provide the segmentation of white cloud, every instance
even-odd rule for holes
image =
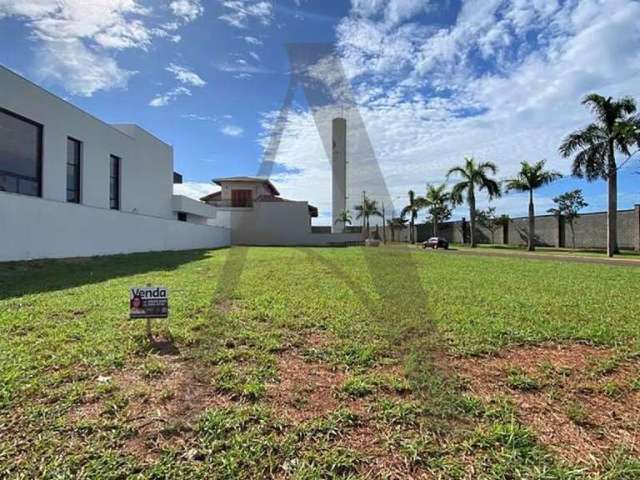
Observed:
[[[495,161],[500,169],[499,178],[513,177],[521,160],[535,161],[546,157],[549,167],[569,174],[570,161],[558,157],[557,148],[565,134],[590,122],[590,114],[579,104],[582,96],[592,91],[614,96],[629,95],[640,98],[640,26],[636,20],[640,14],[640,4],[629,0],[612,0],[606,4],[588,0],[558,6],[555,1],[466,1],[454,26],[439,29],[406,23],[391,28],[385,21],[383,7],[372,2],[358,2],[361,9],[373,6],[379,10],[355,15],[343,21],[336,31],[345,65],[353,80],[353,85],[360,111],[396,210],[406,202],[406,193],[410,188],[422,194],[426,183],[443,181],[448,168],[461,162],[464,155]],[[284,196],[308,200],[319,207],[323,220],[330,209],[330,165],[311,113],[295,111],[289,117],[276,158],[284,172],[273,177]],[[510,194],[495,203],[502,212],[517,216],[526,213],[526,198]],[[537,208],[542,213],[549,205],[549,198],[542,192],[537,195]],[[352,165],[357,163],[358,145],[347,145]],[[347,177],[357,178],[362,172],[349,170]],[[351,203],[358,197],[358,191],[350,191]],[[469,216],[463,206],[456,215]],[[537,38],[534,46],[528,42],[531,35]],[[481,197],[480,207],[486,207],[486,197]],[[329,112],[322,123],[327,129]],[[419,52],[418,62],[409,57]]]
[[[191,96],[191,92],[188,88],[182,87],[177,87],[164,94],[155,96],[149,103],[149,106],[156,107],[162,107],[167,105],[178,97],[181,96]]]
[[[243,128],[235,125],[229,125],[225,125],[224,126],[220,128],[220,132],[227,136],[238,137],[242,136],[244,132]]]
[[[165,38],[178,42],[181,36],[167,33],[180,27],[175,21],[161,25],[151,25],[155,18],[151,8],[141,0],[19,0],[0,0],[0,16],[14,16],[22,20],[31,31],[31,38],[37,42],[36,53],[37,64],[35,68],[43,80],[50,80],[60,84],[70,93],[89,96],[98,91],[125,87],[131,72],[119,66],[111,52],[130,48],[147,49],[155,38]]]
[[[233,27],[240,28],[247,28],[250,21],[257,21],[263,25],[269,25],[272,20],[272,6],[271,2],[263,0],[258,1],[252,0],[224,0],[222,4],[226,12],[218,18]]]
[[[189,113],[190,114],[185,114],[181,115],[181,117],[186,119],[200,121],[213,122],[217,121],[217,118],[209,115],[204,115]]]
[[[128,78],[136,72],[121,69],[113,59],[97,54],[85,47],[80,40],[72,41],[46,42],[37,53],[37,75],[42,79],[51,80],[64,85],[69,93],[82,96],[90,96],[97,91],[108,90],[115,88],[126,88]]]
[[[198,200],[202,197],[209,194],[220,190],[220,188],[212,183],[196,182],[184,182],[181,184],[173,184],[173,191],[175,195],[181,195]]]
[[[189,69],[188,68],[171,63],[166,69],[168,71],[174,74],[176,78],[180,83],[189,85],[197,87],[203,87],[207,83],[197,74]]]
[[[204,13],[204,9],[199,0],[174,0],[168,5],[172,11],[176,16],[181,18],[185,21],[189,22],[194,20]]]
[[[252,36],[246,36],[244,37],[243,37],[246,42],[252,45],[254,45],[259,46],[263,44],[262,40]]]

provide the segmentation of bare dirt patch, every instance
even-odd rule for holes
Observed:
[[[241,311],[242,309],[238,302],[228,298],[224,298],[216,301],[216,307],[218,311],[224,314],[228,314],[237,313]]]
[[[290,421],[296,423],[323,416],[342,407],[348,407],[355,411],[362,411],[362,401],[340,401],[337,394],[347,376],[344,372],[321,362],[313,361],[305,357],[299,348],[282,351],[278,357],[277,364],[279,382],[267,385],[266,400],[278,415]]]
[[[125,441],[124,450],[142,460],[149,461],[156,459],[162,447],[169,444],[173,447],[187,444],[194,422],[206,409],[230,405],[231,401],[228,397],[221,395],[210,381],[210,373],[202,370],[194,369],[191,363],[175,357],[157,356],[163,371],[155,375],[151,375],[142,368],[124,370],[109,377],[100,378],[96,382],[97,391],[107,388],[109,393],[97,393],[88,397],[85,402],[70,412],[69,419],[76,424],[82,421],[97,421],[102,418],[114,417],[131,427],[133,432],[132,436]]]
[[[368,415],[367,407],[368,399],[364,398],[358,399],[349,397],[341,393],[341,388],[349,375],[345,370],[318,359],[310,353],[327,348],[335,340],[329,332],[313,330],[295,336],[277,356],[278,381],[267,385],[266,401],[279,416],[294,423],[298,423],[323,416],[340,409],[348,409],[357,414],[361,419]]]
[[[537,346],[515,347],[484,358],[454,358],[449,360],[456,372],[467,381],[471,392],[485,399],[504,394],[513,400],[519,418],[537,434],[540,440],[561,457],[569,461],[589,464],[598,463],[613,448],[621,445],[640,455],[640,392],[636,383],[640,377],[640,363],[637,358],[614,362],[615,354],[612,350],[581,344],[569,344],[565,345],[545,344]]]

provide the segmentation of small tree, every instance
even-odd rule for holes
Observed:
[[[345,227],[352,224],[352,218],[351,213],[349,210],[345,209],[340,212],[337,219],[336,218],[335,224],[343,223],[344,227]]]
[[[572,191],[566,192],[558,196],[553,198],[553,202],[557,205],[547,211],[556,215],[561,215],[568,221],[572,235],[572,248],[576,248],[574,225],[574,221],[580,216],[579,213],[580,210],[587,207],[588,205],[584,199],[583,194],[581,189],[577,189]]]
[[[491,233],[491,244],[495,243],[494,240],[494,232],[497,227],[496,223],[497,218],[495,212],[496,211],[495,207],[490,207],[485,210],[478,210],[476,217],[478,224],[488,229]]]

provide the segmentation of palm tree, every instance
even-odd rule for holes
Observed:
[[[342,223],[344,227],[345,227],[352,224],[352,218],[351,213],[349,210],[345,209],[340,212],[335,222],[335,224]]]
[[[407,219],[400,217],[393,217],[386,222],[391,230],[392,242],[395,241],[395,231],[396,229],[401,230],[406,226]]]
[[[369,199],[366,195],[363,198],[363,203],[359,205],[354,206],[354,210],[357,212],[356,219],[363,219],[363,229],[366,229],[367,237],[369,235],[370,217],[375,216],[382,217],[382,214],[378,208],[377,201]]]
[[[408,214],[411,216],[409,217],[410,223],[410,241],[412,244],[415,243],[414,233],[414,229],[415,221],[417,217],[418,213],[424,206],[424,197],[415,197],[415,193],[413,190],[409,190],[408,193],[409,199],[409,203],[402,209],[401,213],[401,217],[404,218]]]
[[[438,236],[438,223],[445,220],[451,216],[451,209],[448,205],[451,199],[451,195],[446,189],[446,184],[442,184],[438,186],[428,184],[426,194],[423,201],[424,206],[428,211],[431,218],[433,229],[433,236]]]
[[[540,187],[548,184],[562,177],[561,173],[554,171],[544,171],[546,160],[541,160],[532,165],[525,161],[521,162],[521,168],[516,178],[507,181],[507,192],[512,191],[529,192],[528,222],[528,251],[535,251],[535,215],[533,197],[534,190]]]
[[[470,238],[471,247],[476,247],[475,235],[476,213],[476,187],[480,190],[486,189],[490,199],[500,196],[500,187],[498,183],[487,175],[490,173],[494,175],[498,172],[495,164],[491,162],[484,162],[476,163],[473,157],[465,157],[465,161],[464,165],[451,168],[447,174],[447,178],[456,173],[462,180],[453,186],[451,193],[451,197],[454,204],[459,204],[463,203],[463,196],[466,192],[466,200],[469,206],[470,212],[470,221],[471,225]]]
[[[563,157],[568,158],[574,154],[572,170],[573,175],[580,178],[585,177],[589,182],[600,178],[608,181],[607,249],[607,255],[611,257],[618,252],[617,237],[617,166],[615,157],[616,151],[628,156],[632,155],[629,148],[634,144],[640,145],[640,118],[634,115],[636,108],[635,101],[629,97],[623,97],[615,100],[611,97],[606,97],[593,93],[582,99],[582,104],[589,108],[595,116],[595,121],[584,128],[568,135],[563,141],[559,148],[559,152]]]

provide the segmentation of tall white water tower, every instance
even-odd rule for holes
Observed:
[[[331,229],[332,233],[342,233],[346,227],[343,222],[338,221],[340,215],[346,208],[346,119],[342,118],[334,118],[332,121],[332,224]]]

